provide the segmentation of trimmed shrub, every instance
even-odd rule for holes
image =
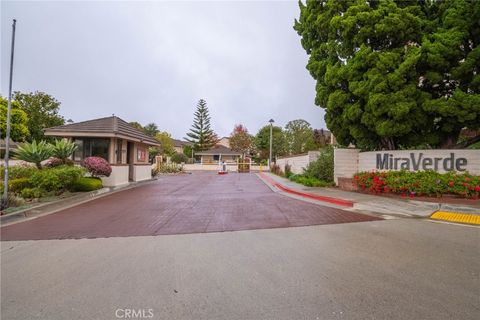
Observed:
[[[171,157],[171,161],[178,164],[183,163],[187,163],[188,159],[188,158],[185,154],[181,153],[176,153]]]
[[[14,166],[9,166],[9,179],[26,178],[30,178],[33,174],[35,172],[39,170],[36,167],[28,165],[18,165]],[[5,170],[4,166],[0,166],[0,176],[3,181],[4,177]]]
[[[18,193],[22,191],[23,189],[28,188],[32,186],[30,180],[30,178],[25,177],[23,178],[18,178],[9,180],[8,187],[9,191],[16,193]]]
[[[102,181],[100,178],[88,177],[82,177],[74,181],[70,188],[71,191],[80,192],[85,192],[97,190],[102,188],[103,186]]]
[[[312,162],[304,169],[304,173],[303,175],[308,177],[315,178],[327,182],[333,182],[334,166],[334,158],[333,147],[329,146],[322,149],[320,154],[317,160]]]
[[[306,186],[313,187],[325,187],[332,186],[335,184],[332,182],[327,182],[317,179],[313,177],[309,177],[302,175],[291,175],[289,178],[290,180],[301,184]]]
[[[83,168],[76,166],[64,166],[66,165],[57,167],[43,170],[39,170],[33,174],[30,180],[32,185],[37,188],[42,189],[46,191],[57,191],[67,189],[72,185],[74,181],[82,177],[85,171]]]
[[[88,157],[86,158],[85,158],[82,165],[87,169],[90,174],[94,177],[104,176],[109,177],[112,171],[112,169],[109,163],[104,159],[100,157]]]
[[[415,172],[405,171],[367,172],[358,173],[354,177],[354,183],[358,186],[359,190],[374,193],[395,193],[410,197],[421,196],[435,196],[439,197],[445,194],[449,194],[456,195],[463,198],[472,198],[477,199],[480,195],[480,177],[472,175],[467,172],[463,173],[450,172],[442,174],[434,171],[429,170],[427,171],[419,171]]]
[[[22,190],[20,194],[22,198],[26,199],[39,198],[43,196],[44,192],[42,189],[38,188],[26,188]]]

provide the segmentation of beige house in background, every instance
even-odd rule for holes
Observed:
[[[45,129],[45,135],[54,137],[67,138],[74,142],[78,147],[73,156],[73,160],[78,163],[82,161],[87,157],[94,156],[101,157],[108,161],[112,167],[112,172],[110,176],[102,178],[104,186],[115,186],[130,183],[128,182],[146,180],[151,178],[151,167],[149,160],[148,148],[154,146],[161,146],[158,141],[132,126],[127,122],[115,116],[102,118],[59,126]]]
[[[227,148],[230,148],[230,138],[228,137],[222,137],[222,138],[218,140],[217,145],[219,145],[223,146]]]
[[[186,141],[175,139],[171,139],[173,140],[174,148],[175,152],[179,153],[183,153],[183,150],[184,146],[188,145],[192,145],[192,143]]]
[[[242,153],[231,150],[231,149],[219,144],[218,144],[208,150],[199,152],[195,152],[195,156],[200,156],[201,164],[218,164],[224,161],[227,163],[236,163],[239,158],[241,157]]]

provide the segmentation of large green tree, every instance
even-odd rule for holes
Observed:
[[[158,126],[154,123],[149,123],[143,127],[143,131],[148,135],[155,137],[159,132]]]
[[[193,144],[195,151],[202,151],[207,150],[213,146],[216,142],[215,134],[211,128],[210,121],[210,117],[206,101],[202,99],[200,99],[197,105],[197,108],[194,114],[194,118],[192,127],[187,134],[188,138],[184,138]]]
[[[135,121],[128,123],[135,128],[139,130],[144,131],[143,127],[139,122]]]
[[[27,115],[24,111],[19,108],[18,102],[14,101],[13,100],[12,104],[10,116],[10,121],[11,125],[10,130],[10,136],[12,140],[18,142],[22,142],[26,140],[29,136],[28,123],[28,119]],[[7,120],[7,114],[8,100],[3,98],[0,94],[0,138],[4,140],[6,136]]]
[[[28,129],[30,134],[27,138],[28,141],[38,140],[39,141],[44,139],[44,129],[47,128],[62,125],[65,123],[64,118],[59,114],[60,102],[50,95],[43,92],[37,91],[33,93],[28,93],[14,92],[14,99],[18,104],[19,108],[23,110],[28,115]]]
[[[167,155],[171,156],[176,153],[175,152],[173,140],[168,132],[164,131],[163,132],[159,132],[155,135],[155,139],[160,142],[161,146],[161,153]]]
[[[391,149],[424,145],[436,147],[455,147],[461,128],[478,129],[480,125],[479,69],[480,61],[480,1],[470,0],[426,1],[399,1],[387,0],[371,1],[349,0],[307,1],[306,6],[300,2],[300,17],[293,27],[301,37],[302,46],[310,56],[307,68],[317,82],[315,103],[326,110],[325,118],[327,125],[341,145],[352,143],[364,149]]]
[[[285,127],[285,136],[288,148],[288,153],[293,154],[300,154],[311,150],[318,149],[314,141],[314,133],[312,128],[308,122],[302,119],[296,119],[288,122]]]
[[[270,125],[266,125],[260,129],[256,135],[254,140],[256,149],[259,153],[260,159],[269,159],[270,135]],[[273,157],[281,156],[286,154],[286,145],[285,136],[282,128],[277,126],[272,126],[272,153]]]

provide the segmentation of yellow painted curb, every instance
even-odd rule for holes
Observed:
[[[459,213],[442,211],[438,211],[431,215],[432,219],[448,221],[452,222],[456,222],[468,224],[480,225],[480,215],[473,214]]]

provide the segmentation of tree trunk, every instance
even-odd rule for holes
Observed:
[[[461,131],[460,129],[455,131],[454,131],[445,136],[442,137],[439,148],[442,149],[453,149],[457,148],[457,142]]]
[[[386,138],[381,138],[381,140],[380,145],[381,149],[388,150],[395,150],[396,148],[396,144],[394,140],[394,138],[390,137],[389,138],[385,137]]]

